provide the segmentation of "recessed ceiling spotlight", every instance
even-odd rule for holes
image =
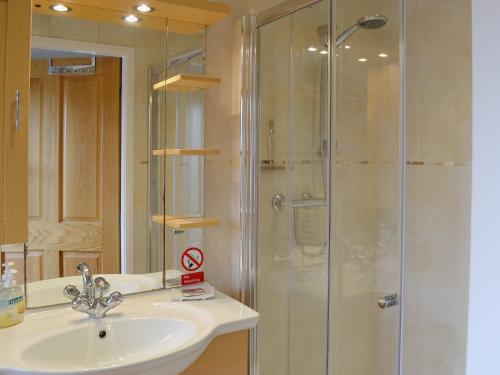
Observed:
[[[309,50],[307,51],[314,52],[318,50],[316,47],[312,46],[306,49]]]
[[[345,47],[345,49],[349,49],[352,47],[349,45],[345,45],[344,49]]]
[[[141,19],[138,17],[132,14],[129,15],[121,17],[123,18],[121,19],[125,21],[126,22],[132,24],[139,22]]]
[[[155,11],[155,8],[152,7],[146,4],[141,4],[137,6],[136,5],[135,9],[140,12],[143,13],[149,13]]]
[[[328,53],[328,51],[324,50],[320,51],[320,54],[325,55],[329,54]]]
[[[359,58],[358,61],[361,62],[366,62],[369,61],[365,58]]]
[[[388,56],[388,54],[384,53],[380,53],[378,56],[382,58],[387,58]]]
[[[70,12],[72,9],[69,7],[62,4],[57,4],[49,7],[52,10],[58,12]]]

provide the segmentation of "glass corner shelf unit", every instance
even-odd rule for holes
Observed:
[[[150,68],[149,77],[149,174],[149,204],[148,225],[149,231],[148,250],[151,272],[160,271],[163,264],[168,269],[179,269],[178,260],[183,249],[193,246],[203,246],[203,229],[219,226],[219,220],[204,216],[204,157],[215,157],[221,152],[217,149],[206,148],[204,142],[204,91],[219,84],[221,79],[205,75],[204,35],[192,50],[169,57],[167,62]],[[169,44],[184,42],[182,46],[173,46],[173,51],[186,50],[186,40],[174,39]]]

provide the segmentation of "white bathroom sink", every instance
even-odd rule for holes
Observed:
[[[0,375],[29,374],[92,374],[127,375],[132,374],[151,375],[178,374],[195,361],[208,345],[211,340],[218,335],[252,328],[257,324],[259,314],[219,292],[214,300],[193,302],[171,302],[174,291],[163,290],[125,297],[125,301],[101,320],[93,320],[67,307],[56,307],[29,310],[24,323],[0,331]]]
[[[132,319],[121,318],[102,324],[88,324],[83,327],[70,330],[45,338],[28,347],[23,353],[22,357],[23,361],[37,368],[48,368],[61,371],[98,368],[105,368],[117,364],[134,362],[145,357],[173,351],[192,339],[196,333],[196,328],[194,324],[185,320],[149,318],[138,318]]]

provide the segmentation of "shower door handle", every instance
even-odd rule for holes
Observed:
[[[382,309],[388,309],[390,308],[398,305],[398,294],[394,294],[379,298],[377,302],[378,306]]]

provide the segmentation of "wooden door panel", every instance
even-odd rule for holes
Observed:
[[[99,252],[102,248],[102,225],[93,223],[62,223],[58,224],[43,222],[30,222],[30,240],[28,244],[29,249],[35,250],[56,251],[82,251]]]
[[[32,97],[31,113],[34,119],[30,125],[33,130],[30,136],[30,211],[32,215],[29,227],[29,249],[43,254],[43,265],[40,277],[44,279],[77,275],[76,266],[82,262],[88,263],[96,273],[118,273],[120,269],[119,259],[120,159],[120,58],[97,58],[97,71],[95,75],[48,75],[48,60],[33,60],[31,69]],[[34,274],[30,281],[36,280]]]
[[[43,140],[42,136],[44,120],[44,94],[43,96],[44,83],[42,78],[31,78],[30,93],[31,97],[30,104],[30,118],[28,144],[28,173],[29,183],[28,187],[29,197],[29,216],[30,220],[40,220],[42,217],[42,204],[43,200],[42,193],[43,153]]]
[[[39,251],[29,251],[26,260],[26,277],[28,282],[38,281],[44,279],[44,253]],[[16,276],[16,281],[23,283],[22,281],[24,277],[24,254],[22,246],[16,246],[1,253],[1,258],[2,264],[7,262],[15,264],[12,266],[18,272]],[[6,246],[7,249],[11,246]]]
[[[104,273],[120,273],[120,227],[119,223],[120,205],[120,88],[121,64],[120,59],[114,58],[103,59],[97,59],[98,68],[102,73],[103,77],[116,77],[113,79],[107,79],[103,80],[103,91],[105,94],[103,98],[103,124],[102,139],[103,149],[102,160],[103,160],[102,167],[103,184],[102,189],[102,206],[103,242],[102,240]]]
[[[12,268],[19,272],[18,273],[15,278],[18,281],[24,278],[24,255],[22,246],[18,246],[4,245],[1,255],[1,264],[9,263],[13,263]],[[0,273],[1,275],[3,272],[3,266]]]
[[[61,102],[60,98],[61,86],[61,77],[57,76],[47,76],[48,63],[44,60],[44,79],[45,89],[43,92],[43,101],[45,109],[43,139],[43,147],[44,151],[43,160],[44,165],[43,174],[43,204],[44,222],[57,223],[60,221],[60,182],[60,136],[61,132],[60,125],[60,114]]]
[[[62,149],[62,221],[99,221],[100,189],[100,113],[101,109],[100,100],[100,78],[92,75],[87,77],[65,77],[63,84],[63,91],[62,95],[63,107],[62,132],[63,136]]]
[[[44,273],[45,263],[45,256],[44,252],[40,251],[33,251],[29,250],[27,254],[27,259],[26,263],[27,269],[26,277],[28,282],[38,281],[46,278]]]
[[[60,275],[61,277],[72,276],[76,276],[80,274],[76,267],[81,263],[87,263],[91,268],[94,273],[102,273],[102,262],[101,253],[95,252],[83,252],[60,252],[60,268],[61,266]]]

